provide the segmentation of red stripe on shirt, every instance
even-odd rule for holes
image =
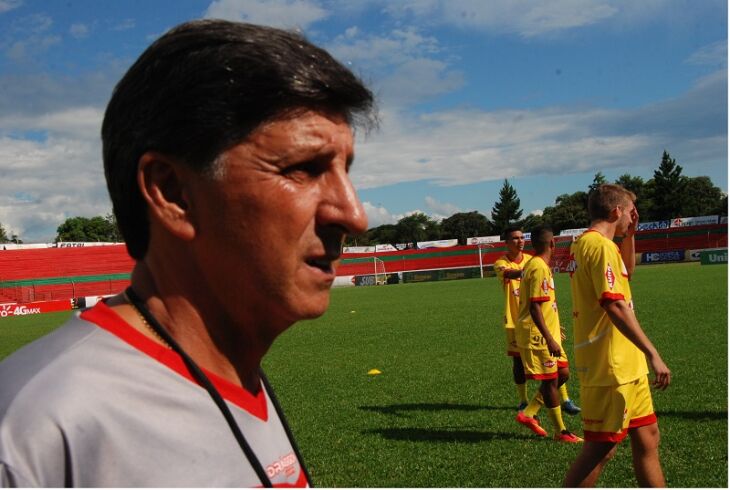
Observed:
[[[90,322],[111,333],[137,350],[158,361],[190,381],[199,384],[188,370],[182,359],[178,354],[164,346],[153,341],[131,326],[104,302],[99,302],[93,307],[82,312],[80,316],[83,320]],[[264,421],[268,421],[267,404],[265,390],[261,387],[256,395],[205,369],[201,368],[224,399],[229,401],[254,416]]]
[[[556,372],[547,374],[527,374],[526,372],[525,376],[527,379],[538,380],[547,380],[556,379],[558,376],[557,370]]]
[[[550,297],[548,296],[545,296],[541,297],[531,297],[530,300],[531,302],[538,303],[550,301]]]

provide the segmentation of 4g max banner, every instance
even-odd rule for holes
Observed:
[[[41,302],[25,303],[21,304],[17,303],[0,304],[0,318],[5,318],[11,316],[22,316],[45,313],[72,310],[72,305],[71,300],[67,299],[63,300],[57,300]]]

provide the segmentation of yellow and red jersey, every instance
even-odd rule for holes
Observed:
[[[555,341],[561,344],[560,329],[560,323],[556,299],[554,282],[552,272],[549,266],[542,257],[533,257],[525,266],[522,273],[522,279],[520,291],[518,324],[515,331],[515,338],[518,346],[522,349],[537,349],[542,350],[547,349],[546,341],[534,322],[530,313],[530,304],[539,303],[543,318],[549,332]]]
[[[505,296],[504,328],[514,328],[517,323],[519,312],[520,278],[510,279],[504,276],[504,272],[511,269],[522,270],[527,262],[533,257],[523,252],[520,262],[511,261],[507,255],[501,257],[494,263],[494,269]]]
[[[571,262],[569,266],[573,306],[573,320],[575,365],[581,384],[585,386],[600,386],[619,385],[633,381],[648,373],[646,359],[643,353],[617,329],[602,306],[606,300],[624,300],[633,311],[633,303],[627,272],[618,247],[615,243],[595,230],[587,230],[571,246]]]

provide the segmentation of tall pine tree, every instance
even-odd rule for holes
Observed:
[[[507,179],[505,179],[499,194],[499,201],[497,201],[491,211],[492,223],[492,230],[494,234],[501,234],[508,226],[517,222],[521,219],[523,212],[520,208],[520,200],[517,196],[517,192],[509,183]]]
[[[670,154],[665,150],[659,167],[654,172],[653,204],[652,213],[654,219],[671,219],[679,216],[682,210],[682,200],[687,178],[681,175],[682,167],[676,164],[675,159],[671,158]]]

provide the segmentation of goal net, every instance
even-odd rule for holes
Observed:
[[[387,278],[384,263],[382,260],[376,257],[373,257],[374,275],[375,281],[375,285],[383,285],[387,283]]]

